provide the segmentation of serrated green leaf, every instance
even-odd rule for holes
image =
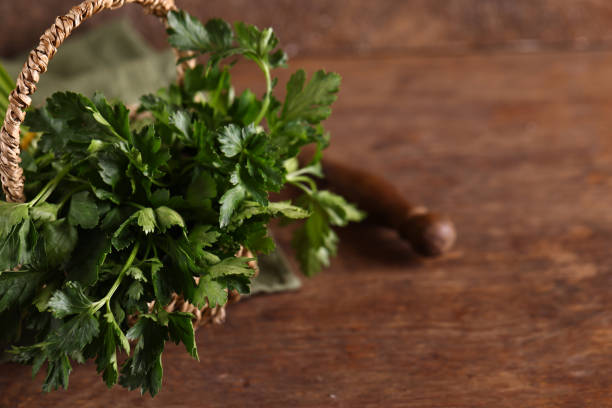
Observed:
[[[48,303],[52,295],[56,291],[57,287],[55,283],[50,284],[46,285],[41,289],[39,291],[35,298],[33,299],[32,303],[37,309],[41,313],[46,311],[48,307]]]
[[[101,93],[95,93],[91,102],[87,104],[87,109],[91,111],[95,120],[104,126],[113,134],[127,141],[132,141],[132,135],[129,122],[129,111],[122,103],[115,103],[111,106]]]
[[[37,290],[45,275],[43,272],[32,270],[22,270],[18,272],[3,272],[0,276],[0,313],[16,305],[25,305],[33,298]]]
[[[120,384],[131,390],[140,388],[142,394],[148,392],[153,396],[160,391],[163,372],[161,361],[161,357],[165,342],[169,337],[168,332],[168,328],[160,325],[149,316],[144,315],[139,318],[137,323],[128,331],[127,338],[131,340],[138,340],[133,355],[124,362],[121,371]]]
[[[220,143],[220,149],[226,157],[230,158],[235,156],[242,152],[244,148],[244,139],[246,135],[238,125],[231,124],[222,128],[218,133],[218,139]]]
[[[131,277],[136,280],[143,282],[147,282],[148,281],[144,273],[140,268],[133,266],[127,269],[126,274],[126,275]]]
[[[301,219],[306,218],[310,215],[309,211],[294,205],[289,201],[273,202],[269,202],[267,206],[264,206],[256,202],[250,201],[244,201],[239,209],[234,216],[234,221],[242,221],[257,215],[267,214],[268,215],[277,216],[281,215],[291,219]]]
[[[311,124],[316,124],[327,118],[331,112],[329,106],[336,100],[341,80],[340,75],[333,73],[327,73],[322,70],[317,71],[312,77],[310,81],[305,86],[306,74],[302,69],[292,75],[287,85],[287,92],[280,119],[284,122],[289,122],[295,120],[303,120]]]
[[[195,285],[193,277],[199,273],[201,269],[197,262],[197,258],[193,248],[186,237],[175,238],[167,236],[160,244],[164,251],[170,259],[168,261],[164,260],[164,267],[161,271],[165,281],[169,284],[174,291],[183,295],[183,297],[189,301],[192,297],[195,289]]]
[[[200,248],[206,248],[212,246],[218,239],[221,235],[219,231],[211,230],[211,225],[201,225],[193,228],[189,235],[189,240],[191,244]]]
[[[96,360],[97,368],[97,373],[103,373],[103,378],[106,384],[109,388],[116,384],[118,377],[118,370],[115,332],[113,327],[107,323],[102,330],[104,334],[102,341],[102,345],[98,352]],[[108,319],[107,315],[104,316]]]
[[[209,307],[223,306],[227,302],[228,296],[224,286],[215,280],[213,280],[211,276],[202,276],[195,291],[193,298],[194,303],[199,307],[203,307],[208,302]]]
[[[134,242],[135,236],[132,232],[129,227],[137,223],[137,220],[139,216],[139,212],[137,211],[128,217],[115,231],[112,236],[112,245],[118,250],[122,250],[126,248],[133,242]]]
[[[46,222],[52,222],[56,220],[59,207],[58,205],[44,202],[30,208],[30,215],[33,220],[38,220]]]
[[[158,260],[150,262],[152,282],[153,287],[156,299],[162,306],[166,306],[171,301],[172,297],[172,293],[170,280],[165,274],[163,270],[163,264]]]
[[[99,222],[99,215],[98,208],[93,198],[88,191],[84,191],[74,194],[72,197],[68,217],[70,224],[74,226],[80,226],[85,229],[93,229]]]
[[[18,261],[20,265],[29,264],[40,264],[44,258],[37,247],[39,235],[34,223],[29,218],[20,225],[18,233],[19,240],[18,251]]]
[[[0,202],[0,238],[6,238],[15,226],[19,224],[23,221],[28,218],[29,213],[27,204]]]
[[[107,256],[111,251],[111,242],[108,236],[104,232],[96,229],[85,231],[81,231],[79,240],[66,267],[68,279],[78,282],[85,287],[92,285],[97,281],[101,268],[105,261]]]
[[[119,326],[113,315],[110,312],[105,315],[106,320],[113,331],[115,335],[117,341],[117,345],[121,347],[126,353],[130,354],[130,345],[128,339]]]
[[[247,168],[237,168],[238,171],[233,175],[240,185],[260,204],[266,206],[268,205],[268,193],[265,182],[262,183],[262,179],[258,178],[254,175],[255,171],[250,161],[247,161]]]
[[[156,218],[155,213],[152,208],[144,208],[137,212],[138,216],[137,220],[137,224],[142,227],[142,228],[146,235],[155,231],[156,225]]]
[[[101,332],[103,336],[102,340],[102,344],[100,348],[96,359],[97,369],[98,373],[103,372],[103,379],[108,387],[114,386],[118,379],[117,346],[120,346],[128,355],[130,351],[130,346],[126,337],[117,323],[112,313],[105,313]]]
[[[197,18],[190,16],[186,11],[172,11],[167,15],[168,29],[168,40],[171,45],[176,48],[182,50],[198,51],[205,50],[209,48],[210,41],[208,33],[202,23]]]
[[[163,146],[161,138],[154,126],[148,126],[141,131],[134,135],[134,142],[135,148],[131,153],[131,163],[139,169],[143,174],[149,178],[157,178],[159,175],[159,168],[167,162],[171,156],[167,148]]]
[[[21,224],[14,226],[12,230],[9,233],[7,237],[0,241],[0,272],[12,270],[19,265],[20,245],[20,231],[23,224],[23,221]]]
[[[216,184],[213,177],[207,172],[202,172],[197,175],[187,188],[186,199],[191,202],[197,203],[201,203],[208,199],[213,198],[217,196],[217,189]]]
[[[269,202],[268,209],[275,215],[281,214],[286,217],[292,219],[300,219],[307,218],[310,214],[310,212],[300,207],[294,205],[289,201],[283,201],[279,202]]]
[[[274,67],[282,65],[286,62],[286,55],[281,51],[272,53],[278,44],[278,40],[271,28],[266,28],[260,31],[256,26],[247,24],[238,21],[234,26],[237,41],[242,48],[241,52],[248,58],[255,60],[265,61]]]
[[[121,199],[118,194],[105,190],[106,189],[96,188],[95,186],[91,186],[94,194],[98,199],[103,201],[106,200],[110,201],[115,204],[119,204],[121,203]]]
[[[230,257],[232,258],[227,258],[216,264],[209,267],[208,270],[208,275],[212,278],[217,278],[222,276],[233,275],[241,275],[251,277],[255,274],[254,270],[249,267],[248,262],[254,259],[251,258],[237,257]]]
[[[231,26],[226,21],[216,18],[206,21],[205,27],[209,37],[209,48],[216,52],[230,49],[232,44],[233,36]]]
[[[229,225],[230,220],[235,210],[240,203],[246,196],[246,192],[242,186],[238,185],[226,191],[224,195],[220,199],[221,206],[220,211],[220,220],[219,218],[220,227],[223,228]]]
[[[47,369],[47,374],[42,388],[44,392],[49,392],[61,388],[68,389],[69,377],[72,368],[68,358],[66,355],[62,355],[56,360],[50,360]]]
[[[267,226],[262,223],[254,223],[242,227],[245,237],[243,245],[255,253],[262,253],[267,254],[273,251],[276,247],[274,241],[269,234]]]
[[[199,360],[199,359],[192,321],[193,317],[191,314],[178,312],[173,312],[168,315],[169,321],[169,326],[168,324],[170,339],[177,344],[181,342],[184,344],[187,351],[194,359]]]
[[[81,286],[75,282],[68,282],[64,289],[55,291],[48,303],[48,307],[55,317],[59,318],[63,318],[70,315],[89,312],[92,308],[92,302],[85,294]]]
[[[79,355],[84,348],[92,342],[99,332],[99,322],[94,316],[87,312],[73,316],[63,323],[49,334],[43,344],[44,349],[48,357],[50,363],[53,361],[68,355],[74,358]]]
[[[170,199],[170,193],[168,189],[159,189],[152,193],[150,200],[151,204],[155,207],[166,205]]]
[[[186,111],[178,110],[170,115],[169,122],[175,126],[185,137],[190,137],[191,119],[190,115]]]
[[[329,266],[330,258],[337,252],[337,236],[330,227],[324,212],[315,210],[308,220],[294,233],[294,237],[292,242],[299,262],[304,275],[311,276],[319,272],[325,266]]]
[[[125,161],[118,153],[113,150],[104,149],[105,150],[96,154],[98,173],[103,182],[114,188],[120,181],[125,171]]]
[[[169,229],[175,226],[177,226],[181,228],[185,228],[185,223],[182,217],[179,213],[172,209],[164,206],[162,206],[155,209],[155,213],[160,230],[164,233]]]
[[[138,281],[133,281],[126,292],[126,295],[131,299],[135,301],[139,300],[143,294],[144,292],[143,284]]]
[[[195,51],[201,53],[210,53],[210,63],[214,66],[222,59],[240,51],[232,46],[233,36],[231,28],[225,21],[218,19],[212,19],[207,22],[205,26],[195,18],[183,11],[178,11],[168,14],[168,41],[174,47],[181,50]]]
[[[257,100],[257,98],[253,92],[247,89],[236,99],[230,109],[232,116],[243,126],[247,126],[253,123],[261,109],[261,102]]]
[[[251,278],[246,276],[240,275],[228,275],[216,279],[220,284],[228,288],[228,290],[235,290],[242,294],[249,294],[250,292]]]
[[[71,225],[65,218],[59,220],[44,224],[42,228],[42,236],[44,243],[47,261],[50,266],[57,266],[67,261],[72,253],[77,244],[78,234],[76,228]]]
[[[318,191],[313,197],[325,211],[332,225],[340,226],[344,226],[351,222],[361,221],[365,217],[365,213],[359,211],[355,205],[349,203],[342,197],[328,191]]]
[[[220,232],[212,230],[210,225],[199,225],[192,229],[189,235],[189,241],[194,251],[197,258],[207,264],[214,264],[220,262],[220,259],[215,255],[204,249],[213,246],[222,234]]]

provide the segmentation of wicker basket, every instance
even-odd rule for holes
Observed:
[[[17,79],[16,87],[9,97],[9,105],[0,134],[0,178],[7,202],[25,202],[23,171],[20,166],[20,127],[25,118],[26,110],[31,104],[31,98],[42,73],[46,72],[49,62],[55,54],[58,48],[74,30],[89,18],[105,9],[113,10],[121,7],[128,3],[137,3],[148,13],[158,17],[165,25],[168,12],[177,9],[173,0],[86,0],[71,9],[67,14],[56,18],[55,22],[41,37],[38,46],[32,50]],[[169,311],[191,312],[194,316],[194,329],[210,323],[223,323],[225,316],[225,306],[210,308],[206,305],[202,308],[198,308],[186,302],[179,295],[174,295],[172,302],[165,309]],[[177,79],[181,83],[185,69],[189,61],[177,66]],[[239,301],[239,294],[233,290],[230,294],[227,304]],[[237,255],[251,257],[251,253],[243,247]],[[257,273],[257,264],[251,261],[250,265]],[[178,59],[185,55],[175,50]]]

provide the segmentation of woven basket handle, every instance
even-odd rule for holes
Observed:
[[[41,37],[38,46],[31,52],[18,77],[15,90],[9,95],[9,104],[3,126],[0,132],[0,178],[7,201],[12,202],[25,202],[23,171],[20,166],[20,127],[25,118],[25,111],[32,103],[31,97],[34,93],[41,74],[46,71],[49,62],[55,54],[57,49],[72,32],[76,28],[84,21],[101,11],[107,9],[113,10],[121,7],[126,3],[136,3],[142,6],[147,13],[155,15],[165,22],[167,13],[172,10],[177,10],[173,0],[86,0],[74,7],[65,15],[57,18],[54,23]],[[178,66],[178,77],[182,78],[183,66]]]

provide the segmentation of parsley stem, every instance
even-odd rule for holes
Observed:
[[[77,177],[73,175],[68,175],[67,178],[68,180],[79,183],[84,184],[88,186],[92,183],[81,178]]]
[[[316,183],[310,178],[305,176],[296,176],[293,174],[287,176],[287,181],[291,184],[300,188],[304,191],[310,195],[312,195],[317,189]],[[303,184],[301,183],[307,183],[310,187],[310,189]]]
[[[105,297],[94,303],[94,307],[93,312],[96,312],[106,304],[109,303],[111,298],[118,288],[121,282],[127,271],[133,263],[139,250],[140,242],[136,242],[129,257],[127,261],[124,265],[119,275],[111,288]]]
[[[294,171],[288,174],[287,177],[288,179],[304,175],[305,174],[313,174],[313,172],[316,171],[316,167],[313,165],[309,165],[309,166],[301,168],[301,169]],[[314,174],[318,175],[319,174],[315,173]]]
[[[48,152],[50,153],[47,153],[35,158],[34,160],[36,164],[38,164],[44,160],[48,160],[53,159],[55,155],[53,152]]]
[[[145,209],[146,207],[137,203],[133,202],[129,201],[131,202],[126,202],[125,204],[132,206],[141,210]]]
[[[62,169],[53,179],[49,181],[37,195],[27,204],[31,207],[35,205],[40,201],[46,201],[53,192],[59,183],[66,175],[71,169],[72,166],[68,165]]]
[[[313,190],[307,187],[303,184],[296,181],[290,181],[288,180],[289,183],[297,187],[303,191],[310,196],[314,195],[313,194]]]
[[[143,259],[148,259],[149,254],[151,249],[152,244],[150,239],[147,240],[147,245]]]
[[[257,61],[257,63],[264,73],[266,81],[266,93],[264,97],[261,109],[258,115],[254,121],[254,125],[258,126],[263,119],[267,111],[270,104],[271,95],[272,89],[272,82],[270,73],[270,69],[268,63],[261,61]]]

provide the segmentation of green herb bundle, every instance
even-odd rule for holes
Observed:
[[[28,203],[0,203],[0,342],[9,345],[15,360],[32,365],[34,374],[46,364],[45,391],[67,386],[72,363],[94,359],[108,387],[118,384],[155,395],[160,389],[162,380],[161,356],[166,340],[184,344],[190,355],[198,359],[191,314],[164,310],[175,292],[197,307],[224,305],[230,289],[247,294],[253,273],[246,263],[252,259],[235,256],[242,245],[255,253],[271,251],[275,246],[266,229],[272,218],[307,219],[295,233],[294,246],[305,275],[317,273],[336,251],[337,237],[331,227],[362,219],[362,214],[340,196],[318,189],[314,178],[321,177],[321,151],[328,145],[328,135],[319,123],[328,117],[340,83],[339,75],[318,70],[308,81],[303,70],[291,75],[284,101],[273,97],[272,69],[286,65],[286,55],[276,48],[278,41],[272,30],[238,23],[233,27],[218,18],[204,24],[182,11],[168,14],[170,44],[179,50],[191,52],[193,58],[203,55],[206,62],[186,71],[183,82],[143,97],[136,119],[122,103],[110,103],[99,94],[90,99],[71,92],[58,93],[49,98],[45,107],[29,111],[25,125],[41,135],[22,156]],[[261,100],[248,90],[236,96],[230,82],[230,68],[240,56],[253,61],[262,70],[267,89]],[[288,183],[304,192],[296,202],[269,202],[269,192],[279,192]],[[307,144],[315,144],[318,152],[312,162],[300,169],[296,156]]]

